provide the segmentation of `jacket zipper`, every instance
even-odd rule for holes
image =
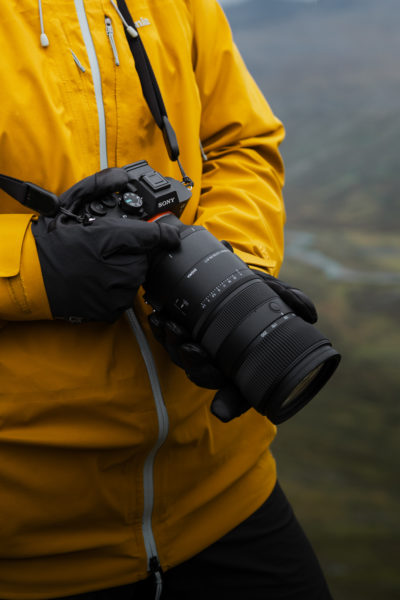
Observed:
[[[106,129],[105,114],[100,71],[97,57],[86,14],[83,0],[74,0],[77,14],[83,38],[87,52],[93,80],[97,108],[99,125],[99,138],[100,160],[100,169],[107,168],[108,164]]]
[[[115,63],[116,67],[120,65],[118,53],[115,42],[114,35],[111,18],[107,16],[105,18],[106,33],[110,43]]]
[[[156,454],[167,438],[169,427],[168,414],[164,402],[153,356],[144,333],[133,310],[129,309],[126,313],[129,322],[137,341],[147,369],[155,403],[158,423],[158,434],[156,442],[146,458],[143,469],[143,488],[144,492],[143,503],[142,530],[147,559],[147,569],[155,577],[156,591],[155,600],[160,600],[162,589],[162,573],[155,540],[152,528],[152,515],[154,503],[154,462]],[[99,128],[100,162],[101,168],[106,168],[108,164],[106,138],[105,113],[99,65],[84,6],[83,0],[74,0],[77,14],[86,48],[91,69],[98,112]]]
[[[162,572],[155,540],[152,528],[152,515],[154,504],[154,463],[155,457],[158,451],[164,443],[168,435],[169,429],[169,420],[167,410],[164,402],[154,359],[146,338],[144,333],[133,309],[128,309],[126,313],[129,323],[138,342],[141,353],[147,369],[155,403],[158,423],[158,434],[156,442],[146,458],[143,469],[143,500],[142,531],[148,562],[147,566],[148,570],[154,577],[156,586],[156,593],[155,600],[160,600],[162,589]]]

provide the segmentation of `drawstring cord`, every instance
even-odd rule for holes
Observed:
[[[118,7],[113,0],[110,0],[113,6],[121,20],[126,30],[131,37],[134,38],[138,37],[138,33],[137,32],[133,27],[129,25],[120,11]]]
[[[40,42],[41,46],[45,48],[49,46],[49,41],[47,36],[44,30],[43,16],[42,7],[42,0],[38,0],[38,4],[40,23],[41,32],[40,37]]]

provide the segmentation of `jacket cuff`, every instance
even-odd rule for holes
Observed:
[[[0,216],[0,319],[4,321],[36,320],[53,319],[50,309],[44,285],[35,242],[30,225],[34,216],[30,214],[8,214]]]
[[[279,269],[278,261],[271,259],[267,259],[260,257],[254,255],[234,248],[234,252],[247,264],[249,268],[254,268],[265,272],[274,276],[277,276]]]

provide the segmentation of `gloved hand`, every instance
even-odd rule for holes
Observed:
[[[307,322],[314,324],[318,318],[316,307],[312,301],[303,291],[288,284],[279,279],[276,278],[271,275],[261,271],[254,269],[252,270],[258,274],[269,287],[273,289],[276,293],[288,306],[292,308],[293,312]]]
[[[45,287],[53,317],[76,321],[115,321],[125,309],[131,307],[138,288],[144,282],[147,272],[150,252],[156,248],[171,249],[180,245],[178,229],[168,224],[120,218],[111,214],[97,218],[85,225],[72,218],[66,218],[65,214],[53,219],[41,217],[31,225],[36,244]],[[109,192],[121,189],[128,181],[128,174],[121,169],[107,169],[80,181],[60,196],[60,205],[70,213],[79,213],[84,204],[94,199],[103,197]]]
[[[59,203],[62,208],[72,212],[80,212],[85,205],[94,200],[100,199],[110,193],[124,189],[131,180],[130,174],[122,168],[113,167],[104,169],[89,176],[77,182],[59,196]]]
[[[190,380],[200,387],[211,389],[218,389],[211,405],[211,412],[223,422],[227,422],[248,410],[250,406],[233,383],[226,379],[222,372],[214,365],[210,356],[201,346],[193,341],[189,332],[178,324],[168,318],[160,312],[155,311],[149,315],[149,323],[155,337],[164,347],[175,364],[183,369]]]
[[[162,313],[155,311],[149,317],[149,322],[155,338],[162,344],[169,354],[173,362],[185,370],[186,374],[191,381],[200,387],[211,389],[218,389],[211,404],[211,412],[223,422],[227,422],[247,411],[251,407],[233,382],[227,379],[214,363],[212,359],[204,349],[192,339],[188,331]],[[260,271],[255,271],[293,310],[296,314],[308,322],[315,323],[317,319],[317,314],[314,304],[302,291],[289,285],[270,275]]]

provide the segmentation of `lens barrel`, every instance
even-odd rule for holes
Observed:
[[[181,246],[176,250],[154,256],[145,287],[145,300],[157,310],[162,310],[189,331],[197,342],[206,349],[223,373],[234,382],[251,406],[275,423],[281,423],[296,413],[316,395],[332,375],[340,360],[340,355],[333,349],[329,340],[316,328],[302,319],[253,271],[237,256],[203,227],[185,226],[173,214],[161,217],[164,221],[180,226]]]

